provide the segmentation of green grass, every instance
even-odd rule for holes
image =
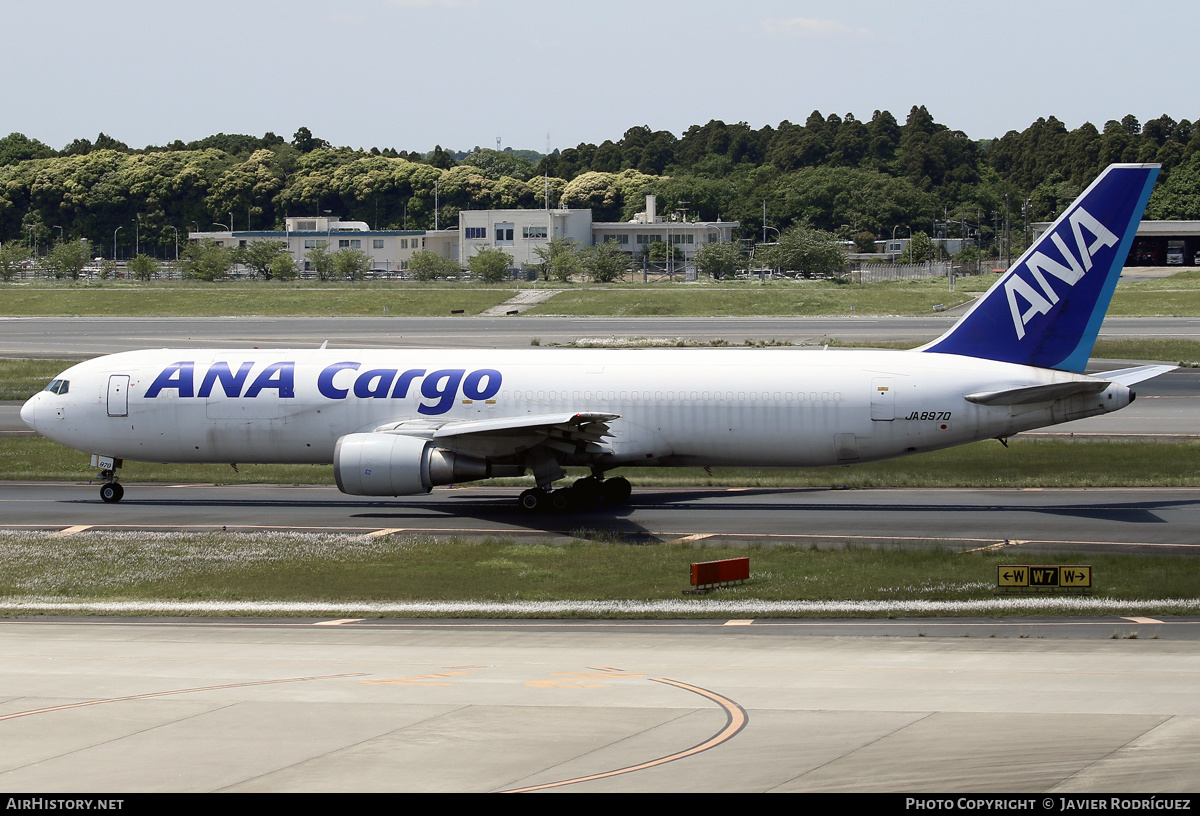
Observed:
[[[945,281],[918,280],[869,284],[839,284],[828,281],[772,281],[764,285],[743,281],[717,284],[687,285],[633,285],[603,289],[592,288],[566,291],[530,310],[530,314],[621,316],[755,316],[876,315],[922,315],[935,313],[935,306],[952,307],[971,299],[963,292],[949,292]]]
[[[994,440],[877,463],[820,469],[714,468],[712,476],[700,468],[626,468],[616,471],[641,487],[890,488],[951,488],[1200,486],[1200,473],[1195,464],[1200,457],[1200,442],[1157,443],[1074,439],[1039,440],[1016,437],[1006,449]],[[333,484],[332,466],[284,465],[240,465],[237,473],[227,465],[189,465],[144,463],[127,460],[120,473],[123,482],[247,484]],[[36,436],[0,437],[0,480],[86,481],[96,476],[85,455]],[[495,480],[492,484],[531,484],[525,480]],[[584,470],[571,470],[572,477],[586,474]]]
[[[517,288],[543,288],[545,284],[507,282],[496,288],[475,282],[414,283],[401,281],[339,282],[274,282],[230,281],[213,284],[184,281],[141,283],[128,281],[48,282],[4,284],[0,311],[2,315],[173,316],[217,316],[240,315],[279,316],[437,316],[459,309],[474,315],[511,297]],[[957,292],[949,292],[944,278],[867,284],[841,284],[830,281],[742,281],[595,285],[565,284],[566,290],[530,311],[534,314],[618,316],[713,316],[922,315],[934,313],[936,305],[950,308],[970,300],[969,290],[982,290],[994,277],[960,278]],[[1200,316],[1200,271],[1183,271],[1162,279],[1120,282],[1108,313],[1121,316]]]
[[[1091,357],[1099,359],[1109,359],[1159,361],[1193,367],[1200,365],[1200,341],[1165,338],[1148,338],[1146,339],[1122,339],[1118,340],[1098,339],[1092,352]]]
[[[0,400],[24,400],[41,390],[59,373],[78,361],[30,359],[0,359]]]
[[[959,601],[993,598],[998,565],[1030,562],[1030,555],[1007,552],[954,552],[943,548],[835,546],[825,549],[778,546],[727,547],[664,543],[653,545],[591,539],[585,534],[561,546],[504,540],[431,539],[397,535],[375,538],[338,535],[203,533],[164,534],[95,532],[57,538],[39,533],[0,533],[0,557],[7,566],[0,576],[0,597],[49,599],[207,601],[495,601],[678,600],[688,586],[691,562],[750,556],[751,580],[745,585],[724,589],[712,596],[722,600]],[[1097,594],[1117,600],[1184,599],[1200,596],[1200,571],[1180,568],[1179,558],[1067,554],[1032,558],[1035,564],[1091,564]]]
[[[285,284],[258,282],[232,282],[216,284],[176,283],[135,284],[106,282],[98,284],[17,286],[4,286],[0,314],[39,316],[177,316],[200,317],[240,315],[245,316],[441,316],[462,308],[465,314],[476,314],[511,298],[515,289],[464,285],[429,288],[394,282]]]

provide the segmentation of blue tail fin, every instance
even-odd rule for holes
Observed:
[[[1109,166],[948,332],[919,351],[953,354],[1080,373],[1086,365],[1161,165],[1153,164],[1117,164]]]

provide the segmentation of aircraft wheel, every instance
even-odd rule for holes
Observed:
[[[107,483],[101,487],[100,494],[103,501],[107,503],[118,503],[123,497],[123,488],[119,483],[114,482]]]
[[[577,495],[573,487],[569,488],[562,488],[551,492],[549,496],[551,508],[556,512],[568,512],[574,509],[578,503],[577,499]]]
[[[608,503],[614,505],[618,505],[626,503],[630,497],[632,488],[628,480],[623,477],[618,477],[604,480],[601,484],[601,489],[604,500]]]
[[[576,504],[581,507],[585,507],[596,503],[601,497],[601,483],[597,478],[589,476],[576,480],[572,486],[576,499]]]
[[[545,490],[538,488],[533,488],[523,491],[520,495],[518,501],[522,510],[532,513],[545,509],[548,503],[548,496]]]

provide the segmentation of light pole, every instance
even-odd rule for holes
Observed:
[[[764,222],[763,229],[763,244],[767,243],[767,229],[776,232],[776,244],[781,243],[781,232],[776,228],[767,226]],[[760,266],[760,283],[765,283],[765,270]]]
[[[891,261],[895,262],[897,258],[900,253],[895,252],[894,244],[896,240],[895,236],[896,230],[900,225],[896,225],[893,227],[892,240],[892,251],[888,254],[892,254]],[[911,228],[906,226],[909,231],[911,241]]]
[[[117,260],[117,233],[124,227],[120,226],[114,230],[113,247],[113,256],[114,264]]]
[[[63,241],[63,227],[58,225],[54,225],[54,228],[59,230],[60,235],[59,238],[60,245]]]

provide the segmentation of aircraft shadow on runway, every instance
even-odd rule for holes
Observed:
[[[1042,505],[950,502],[932,503],[829,502],[817,500],[817,495],[831,492],[824,488],[755,488],[738,491],[733,499],[726,488],[673,490],[637,489],[628,504],[616,506],[599,505],[566,513],[527,514],[516,507],[511,492],[500,493],[484,490],[440,492],[436,499],[407,497],[389,501],[350,499],[339,500],[174,498],[170,499],[141,499],[127,496],[120,506],[131,511],[139,507],[220,508],[257,508],[275,511],[324,509],[347,514],[349,519],[374,519],[384,526],[403,523],[420,526],[420,522],[444,521],[448,517],[463,521],[504,525],[518,532],[570,533],[587,532],[647,543],[663,540],[638,520],[639,515],[656,510],[702,511],[711,515],[733,516],[750,513],[760,517],[794,514],[800,522],[806,514],[880,514],[897,517],[896,529],[906,529],[901,517],[977,513],[1026,513],[1073,517],[1105,523],[1161,525],[1171,523],[1160,515],[1161,510],[1200,508],[1200,498],[1132,500],[1100,504],[1065,503]],[[771,496],[788,496],[791,501],[770,501]],[[794,500],[811,495],[812,503]],[[72,500],[91,505],[99,500]],[[661,528],[664,522],[660,516],[654,523]]]

